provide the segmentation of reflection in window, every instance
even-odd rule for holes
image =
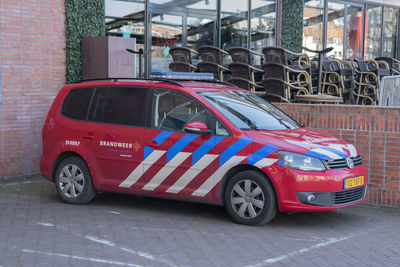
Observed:
[[[144,0],[139,0],[134,2],[130,1],[105,0],[106,31],[108,35],[122,35],[123,33],[127,33],[131,34],[131,36],[139,39],[141,44],[143,43],[144,27]]]
[[[152,17],[152,37],[153,41],[152,52],[152,71],[168,71],[169,69],[170,58],[169,53],[169,48],[175,46],[182,46],[182,16],[176,16],[164,14],[160,14]]]
[[[126,1],[118,0],[105,0],[106,36],[129,36],[132,38],[136,38],[136,50],[144,48],[144,37],[145,33],[144,24],[144,0],[131,1],[127,0]],[[136,57],[136,68],[137,66],[136,74],[139,70],[139,57]]]
[[[187,17],[187,25],[188,29],[187,38],[187,46],[192,49],[197,51],[200,46],[205,45],[213,45],[214,33],[215,24],[215,20],[203,18]]]
[[[366,45],[365,46],[365,59],[373,59],[376,57],[380,56],[381,38],[382,16],[382,6],[375,6],[367,5],[366,17],[365,38]]]
[[[344,33],[344,24],[345,16],[344,18],[345,10],[345,5],[337,3],[328,3],[328,12],[327,37],[328,43],[327,41],[326,47],[332,47],[334,48],[331,52],[326,55],[328,56],[332,56],[339,59],[343,59]]]
[[[256,52],[261,53],[263,47],[275,45],[276,15],[276,0],[251,0],[251,8],[252,6],[251,15],[251,44],[250,49]]]
[[[227,50],[231,47],[238,46],[247,47],[247,34],[248,24],[247,15],[248,5],[247,1],[239,1],[225,0],[221,0],[221,44],[223,50]]]
[[[169,54],[169,48],[175,46],[181,46],[190,48],[196,50],[203,45],[213,45],[215,28],[216,12],[216,0],[198,1],[185,0],[181,1],[167,0],[150,0],[152,9],[152,63],[151,67],[152,71],[169,71],[169,63],[173,60]],[[192,63],[197,64],[196,59]]]
[[[303,18],[303,46],[313,50],[321,50],[323,47],[323,1],[309,1],[304,3]],[[305,52],[312,56],[316,55],[313,53]]]
[[[384,18],[383,24],[384,22],[383,29],[383,41],[382,56],[389,57],[396,57],[397,55],[396,51],[397,41],[397,27],[398,23],[399,9],[395,8],[391,8],[385,7],[384,10],[384,15],[383,20]]]
[[[347,41],[347,51],[345,51],[346,57],[353,58],[362,56],[362,21],[363,23],[362,16],[362,8],[355,6],[348,6],[347,11],[348,14],[347,19],[348,26]]]

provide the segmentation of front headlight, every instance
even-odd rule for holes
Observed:
[[[320,159],[301,154],[290,152],[284,151],[280,151],[277,153],[282,163],[286,166],[290,168],[295,169],[309,171],[323,171],[327,169]]]

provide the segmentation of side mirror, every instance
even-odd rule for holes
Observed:
[[[198,121],[194,121],[194,122],[187,123],[184,127],[184,131],[190,133],[203,135],[206,134],[211,134],[211,130],[208,130],[207,125],[202,122]]]

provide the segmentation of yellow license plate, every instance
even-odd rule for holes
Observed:
[[[359,186],[364,185],[364,176],[357,176],[359,177],[348,178],[344,180],[344,189],[352,188],[355,187]]]

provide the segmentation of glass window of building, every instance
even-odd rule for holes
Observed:
[[[373,59],[380,56],[381,40],[382,18],[382,6],[378,6],[368,5],[367,7],[366,14],[365,37],[365,55],[364,53],[366,59]]]
[[[106,33],[108,35],[121,36],[125,35],[130,34],[130,36],[136,38],[137,43],[142,44],[144,43],[144,4],[145,0],[131,1],[109,0],[105,0]]]
[[[363,35],[362,31],[363,25],[362,26],[363,21],[362,17],[363,17],[362,7],[354,5],[346,5],[347,11],[347,15],[346,22],[347,30],[345,40],[346,38],[346,46],[345,57],[348,58],[362,57],[362,46],[363,42],[362,41]]]
[[[111,36],[122,36],[127,37],[136,38],[136,49],[144,48],[144,41],[145,33],[144,20],[145,0],[130,1],[128,0],[125,1],[121,0],[105,0],[105,15],[106,31],[106,35]],[[139,59],[140,58],[136,57],[136,67],[137,65],[136,74],[139,70]]]
[[[275,45],[276,41],[276,0],[251,0],[251,35],[250,49],[259,53],[261,53],[263,47]]]
[[[187,47],[196,50],[203,45],[215,45],[216,40],[216,14],[217,0],[212,0],[200,1],[188,1],[186,7],[188,11],[186,23],[187,25]]]
[[[248,20],[247,18],[248,10],[248,1],[243,1],[221,0],[221,47],[223,50],[227,50],[232,47],[239,46],[243,47],[247,47]]]
[[[169,63],[172,62],[172,58],[169,54],[169,49],[174,46],[179,46],[188,47],[196,50],[202,45],[214,45],[216,13],[216,0],[198,1],[200,0],[184,0],[180,1],[166,0],[151,0],[152,34],[151,71],[169,71]]]
[[[303,46],[313,50],[323,50],[323,14],[324,6],[322,0],[318,0],[316,1],[309,1],[304,3],[303,16]],[[315,56],[315,53],[310,53],[310,56]]]
[[[396,49],[398,41],[396,40],[398,40],[397,35],[398,37],[398,23],[399,9],[395,8],[387,7],[384,8],[383,27],[382,50],[382,56],[387,57],[394,57],[398,56],[397,53]]]
[[[326,47],[331,47],[335,48],[327,56],[332,56],[339,59],[344,59],[343,53],[344,47],[344,18],[345,5],[338,3],[328,3],[328,13],[327,34],[327,42]]]

